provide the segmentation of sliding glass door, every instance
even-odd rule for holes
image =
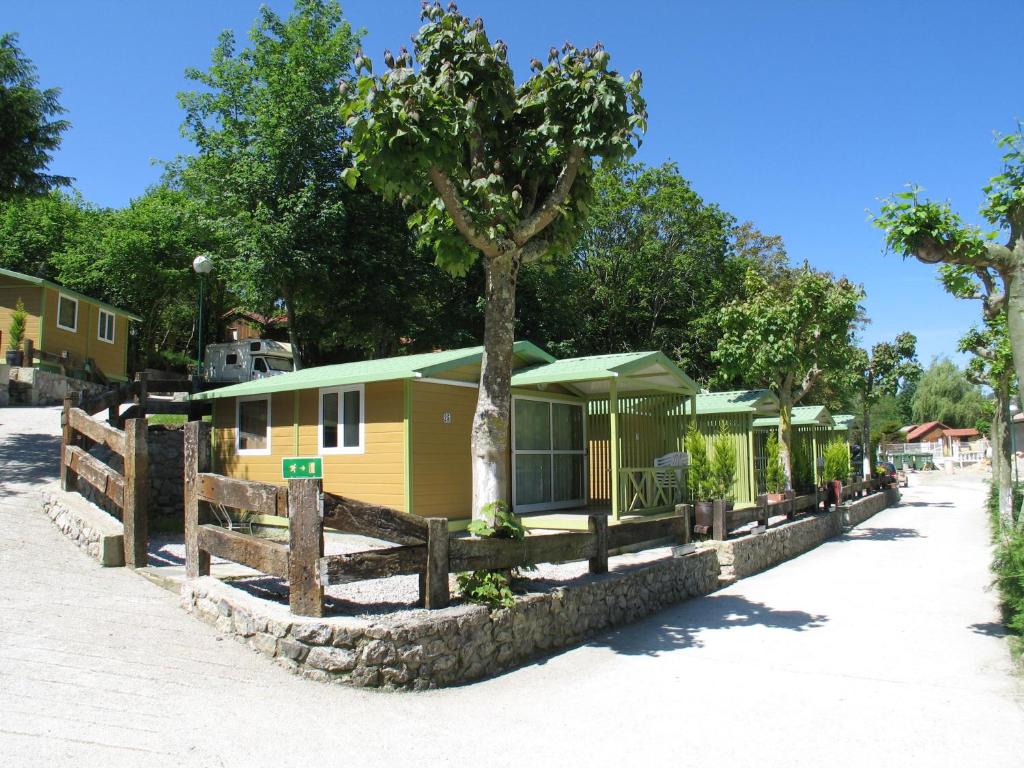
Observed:
[[[584,405],[573,403],[529,397],[513,397],[513,506],[516,513],[542,511],[583,506],[586,500],[586,479]]]

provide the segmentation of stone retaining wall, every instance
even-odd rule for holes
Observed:
[[[898,503],[900,498],[898,490],[892,489],[879,493],[875,493],[831,512],[818,512],[769,529],[763,533],[749,535],[726,541],[704,541],[699,547],[716,551],[725,578],[740,579],[753,575],[810,550],[842,532],[843,527],[860,524],[881,510]]]
[[[42,509],[62,534],[104,566],[124,566],[123,527],[120,522],[78,495],[66,493],[57,488],[41,492]]]
[[[103,385],[65,376],[35,367],[24,366],[9,368],[9,386],[11,397],[11,404],[18,404],[35,406],[62,405],[65,395],[78,392],[79,398],[101,394],[108,388]]]
[[[709,550],[680,557],[671,557],[632,570],[587,578],[581,583],[518,598],[514,608],[492,611],[481,605],[460,605],[437,611],[417,611],[374,620],[347,618],[308,619],[293,617],[283,605],[269,604],[208,576],[181,586],[183,608],[289,669],[310,678],[359,686],[398,689],[424,689],[463,683],[510,669],[540,656],[579,643],[604,630],[639,619],[694,596],[708,594],[718,587],[719,564],[714,551]]]

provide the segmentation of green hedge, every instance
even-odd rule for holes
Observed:
[[[1004,622],[1008,629],[1016,634],[1013,645],[1018,656],[1024,649],[1022,638],[1024,634],[1024,532],[1017,528],[1004,534],[1000,529],[997,493],[994,487],[990,489],[988,504],[995,548],[992,569],[1000,598]],[[1024,484],[1016,486],[1014,497],[1014,509],[1019,511],[1024,491]]]

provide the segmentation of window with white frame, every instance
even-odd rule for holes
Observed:
[[[269,455],[271,451],[271,437],[270,433],[271,407],[269,396],[254,396],[245,398],[239,398],[237,402],[236,419],[236,449],[239,454],[256,454]]]
[[[364,385],[353,386],[326,388],[320,390],[319,447],[320,453],[364,453]]]
[[[115,314],[100,308],[98,320],[98,338],[109,343],[113,343],[115,336]]]
[[[78,300],[64,294],[60,294],[58,300],[57,325],[61,329],[72,332],[77,332],[78,308]]]
[[[514,510],[521,512],[549,510],[584,505],[586,498],[586,476],[584,406],[581,404],[529,397],[515,397],[513,403],[513,451],[514,469],[513,498]]]

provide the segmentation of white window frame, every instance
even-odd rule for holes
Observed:
[[[318,455],[365,454],[365,414],[366,400],[364,384],[351,385],[320,388],[318,392],[318,430],[317,437]],[[343,432],[344,426],[342,422],[344,393],[354,391],[359,393],[359,415],[358,446],[352,447],[343,446]],[[323,430],[323,397],[328,394],[338,394],[338,447],[324,447]]]
[[[77,329],[79,316],[79,303],[78,299],[66,294],[59,293],[58,298],[58,305],[56,315],[56,324],[58,328],[73,333],[77,333]],[[61,302],[66,300],[73,303],[75,308],[74,318],[74,326],[71,327],[61,324],[60,319],[61,314],[60,309]]]
[[[514,513],[528,513],[577,508],[586,505],[589,492],[589,452],[587,436],[587,401],[568,399],[514,394],[512,398],[511,441],[512,468],[511,466],[512,504]],[[516,400],[531,400],[554,404],[571,405],[582,409],[582,450],[517,450],[515,442],[515,412],[515,404]],[[583,499],[578,499],[521,505],[517,503],[516,460],[518,452],[527,455],[583,455]],[[549,436],[553,437],[553,409],[549,409]],[[552,461],[552,474],[554,471],[554,462]]]
[[[271,455],[272,451],[272,408],[271,395],[255,395],[236,398],[235,441],[235,447],[237,455]],[[243,449],[240,445],[241,426],[240,421],[240,412],[242,402],[264,401],[267,405],[267,424],[266,447]]]
[[[116,332],[116,314],[105,309],[99,308],[97,327],[97,338],[101,341],[111,344],[115,344]],[[109,317],[110,338],[108,339],[103,336],[101,331],[103,326],[102,318],[105,316]]]

